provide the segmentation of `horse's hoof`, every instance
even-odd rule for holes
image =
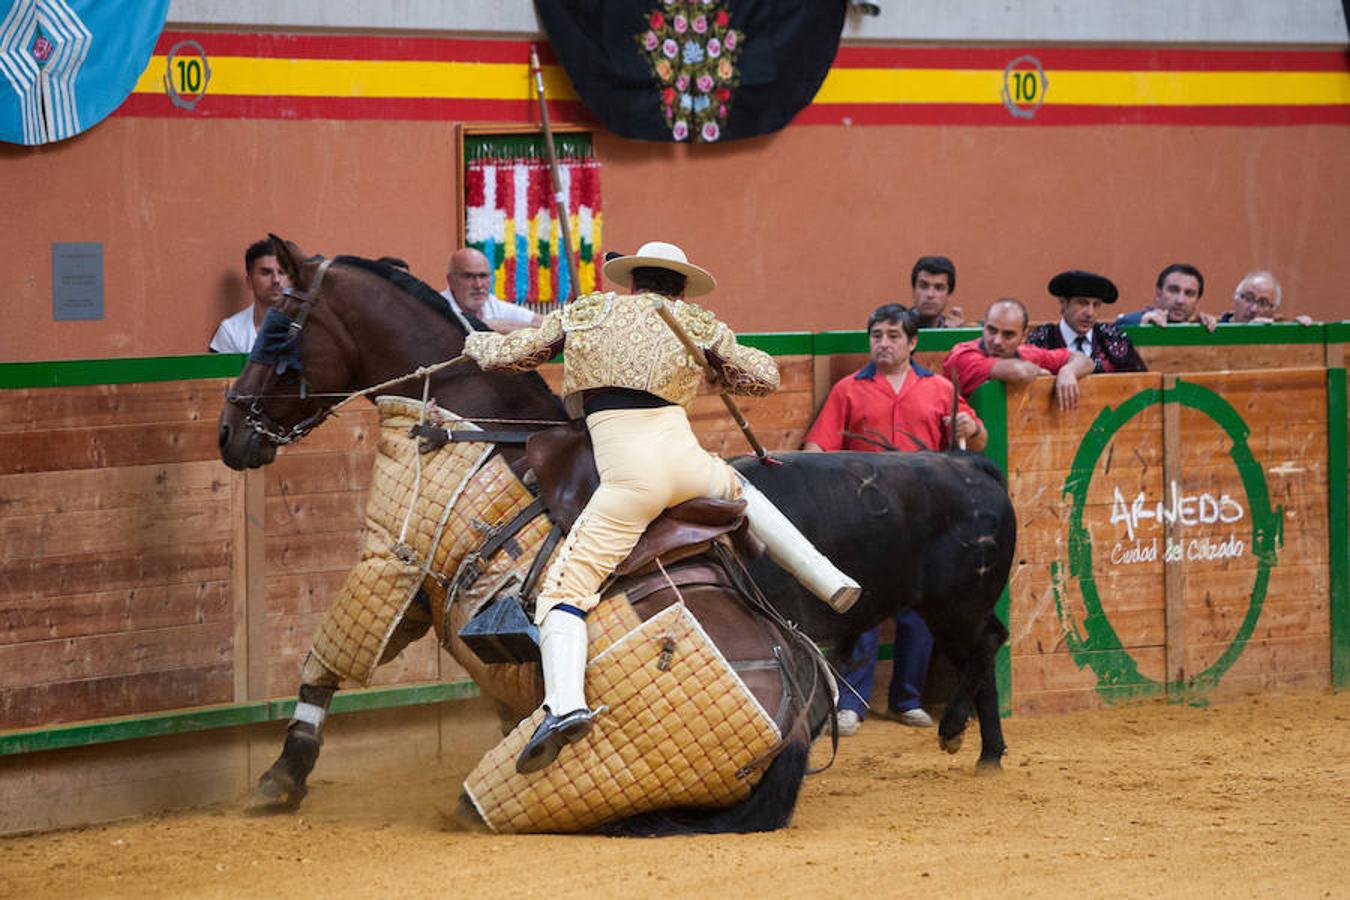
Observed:
[[[298,808],[301,802],[308,792],[308,787],[302,782],[298,782],[279,762],[261,776],[256,791],[256,799],[262,805],[276,809],[292,810]]]
[[[297,808],[308,792],[305,783],[317,760],[321,746],[321,740],[316,736],[294,727],[289,730],[281,755],[265,773],[260,777],[256,793],[259,802],[275,808],[292,809]]]
[[[942,750],[950,754],[956,754],[960,749],[963,742],[963,733],[958,733],[949,737],[939,735],[939,745]]]
[[[1001,774],[1002,770],[1001,761],[998,757],[986,759],[982,757],[977,761],[976,772],[977,776],[995,776]]]

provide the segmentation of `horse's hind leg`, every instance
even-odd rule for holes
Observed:
[[[310,652],[304,664],[297,705],[289,723],[281,755],[259,779],[258,795],[264,802],[288,808],[296,808],[307,793],[306,780],[316,764],[322,744],[322,728],[329,705],[340,680]]]

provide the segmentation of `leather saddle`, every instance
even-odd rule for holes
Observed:
[[[703,552],[713,540],[726,534],[741,555],[752,559],[763,552],[763,545],[749,533],[744,500],[729,500],[701,497],[686,501],[666,510],[650,524],[631,553],[615,570],[615,576],[637,574],[654,569],[658,558],[665,565]],[[600,482],[588,430],[581,420],[532,434],[526,443],[525,459],[533,473],[550,520],[565,530],[571,529]]]
[[[705,497],[691,499],[666,510],[650,524],[631,553],[617,566],[613,577],[642,576],[706,552],[715,540],[728,539],[743,558],[754,558],[763,553],[763,545],[750,533],[743,500],[731,501]],[[589,435],[583,421],[533,433],[526,442],[525,460],[534,477],[546,515],[563,532],[571,529],[600,482]],[[536,582],[556,537],[545,542],[520,593],[501,595],[481,608],[458,634],[485,663],[520,663],[538,658],[537,631],[521,609],[524,596]]]

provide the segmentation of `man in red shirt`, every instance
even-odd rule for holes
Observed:
[[[954,387],[947,379],[912,363],[918,328],[916,316],[895,303],[879,307],[868,320],[870,362],[854,374],[839,381],[831,391],[803,443],[806,451],[938,450],[952,445],[952,412]],[[921,617],[909,608],[897,615],[893,675],[888,698],[888,711],[903,724],[919,727],[932,726],[932,720],[921,706],[921,693],[934,642]],[[879,627],[860,635],[842,674],[850,687],[840,691],[839,729],[842,735],[854,735],[866,713],[874,678]],[[961,399],[954,422],[955,438],[975,450],[985,447],[989,435],[971,408]]]
[[[1044,349],[1023,343],[1028,330],[1028,314],[1024,305],[1016,299],[1006,298],[994,302],[986,313],[983,338],[955,345],[943,360],[943,371],[959,385],[962,396],[966,397],[985,382],[992,379],[1012,383],[1026,383],[1041,375],[1056,375],[1056,393],[1060,409],[1064,411],[1076,408],[1079,396],[1078,379],[1091,373],[1094,368],[1093,360],[1081,353],[1064,348]]]
[[[953,395],[952,382],[912,362],[911,354],[917,342],[917,320],[899,304],[887,304],[877,309],[868,320],[870,362],[853,375],[836,382],[805,438],[804,449],[811,451],[862,450],[937,450],[951,446],[950,423]],[[971,408],[961,399],[957,416],[957,439],[965,439],[970,449],[981,450],[989,437]]]

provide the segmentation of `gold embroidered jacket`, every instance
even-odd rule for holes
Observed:
[[[537,367],[565,348],[563,392],[565,397],[591,388],[618,387],[645,391],[684,407],[693,402],[703,371],[656,311],[656,304],[665,299],[655,294],[622,295],[609,292],[584,295],[545,317],[539,328],[525,328],[506,334],[474,332],[466,339],[465,352],[485,370],[525,371]],[[773,359],[764,352],[738,344],[732,331],[709,311],[681,300],[672,304],[673,315],[704,354],[732,393],[759,396],[772,392],[779,386],[779,374]]]

